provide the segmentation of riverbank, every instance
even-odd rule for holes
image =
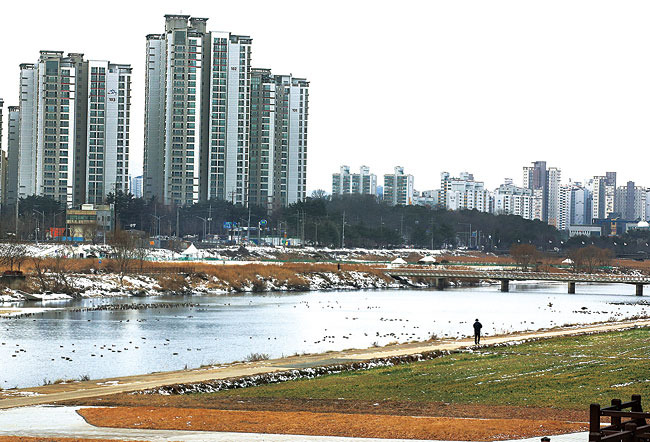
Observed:
[[[114,394],[156,389],[169,385],[194,384],[261,375],[299,369],[307,367],[319,367],[352,362],[370,362],[377,359],[418,355],[435,351],[443,352],[454,351],[472,346],[472,339],[447,339],[425,342],[418,342],[375,348],[350,350],[310,355],[299,355],[276,359],[218,365],[186,370],[85,381],[79,381],[28,388],[0,390],[0,409],[43,404],[92,398],[100,398]],[[639,320],[530,332],[526,332],[486,337],[484,341],[485,345],[509,344],[526,340],[604,332],[650,326],[650,320]]]
[[[187,263],[183,264],[168,262],[147,263],[139,268],[135,265],[124,275],[115,271],[116,263],[110,260],[99,264],[91,260],[75,260],[66,271],[49,271],[52,266],[44,265],[48,270],[40,273],[27,265],[25,280],[11,287],[4,287],[0,293],[0,302],[8,303],[29,300],[43,300],[124,296],[153,296],[165,294],[218,294],[282,291],[339,290],[398,288],[402,285],[384,274],[378,267],[360,264],[269,263],[265,264],[244,264],[233,266],[214,263]],[[428,282],[421,281],[410,286],[428,287]]]

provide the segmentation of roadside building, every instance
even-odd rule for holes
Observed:
[[[66,212],[66,228],[67,232],[66,236],[76,241],[84,241],[105,240],[107,236],[114,228],[114,204],[106,205],[83,204],[79,209],[68,209]]]

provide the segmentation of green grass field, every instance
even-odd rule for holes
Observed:
[[[613,398],[627,399],[632,394],[641,394],[643,398],[650,398],[650,328],[575,337],[558,338],[505,347],[487,348],[471,353],[457,353],[429,361],[391,367],[331,375],[315,379],[286,382],[272,385],[226,391],[210,394],[217,397],[261,397],[284,398],[351,399],[375,401],[385,400],[427,402],[477,403],[489,405],[507,405],[567,408],[582,408],[590,402],[607,403]]]

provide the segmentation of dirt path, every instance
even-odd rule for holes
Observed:
[[[343,362],[362,361],[378,358],[409,355],[438,350],[458,350],[472,345],[472,339],[462,339],[402,344],[394,346],[336,352],[314,355],[296,356],[280,359],[248,363],[240,363],[181,371],[165,372],[65,384],[52,385],[14,390],[7,390],[0,392],[0,409],[43,404],[103,396],[182,383],[192,383],[254,375],[310,366],[330,365]],[[481,340],[485,345],[504,343],[522,340],[621,330],[638,326],[650,327],[650,319],[637,321],[610,323],[568,328],[519,333],[507,335],[486,337]]]

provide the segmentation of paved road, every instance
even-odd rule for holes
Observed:
[[[153,388],[181,383],[190,383],[254,375],[310,366],[319,366],[354,361],[365,361],[375,358],[410,355],[437,350],[458,350],[472,345],[472,339],[464,339],[405,344],[386,347],[344,351],[313,355],[299,356],[249,363],[242,363],[198,369],[170,372],[166,372],[66,384],[53,385],[17,390],[6,390],[0,396],[0,409],[38,405],[62,401],[96,397]],[[650,326],[650,319],[631,322],[621,322],[515,334],[482,338],[484,344],[491,344],[513,342],[526,339],[551,337],[618,330],[639,326]]]
[[[281,442],[390,442],[404,441],[400,439],[382,439],[292,435],[188,431],[166,430],[154,430],[122,429],[95,427],[87,423],[76,411],[79,407],[34,406],[30,407],[0,410],[0,436],[45,437],[67,437],[159,441],[174,441],[239,442],[258,441]],[[586,440],[586,432],[570,435],[556,436],[552,437],[552,442],[581,442]],[[538,442],[540,438],[531,438],[521,442]]]

